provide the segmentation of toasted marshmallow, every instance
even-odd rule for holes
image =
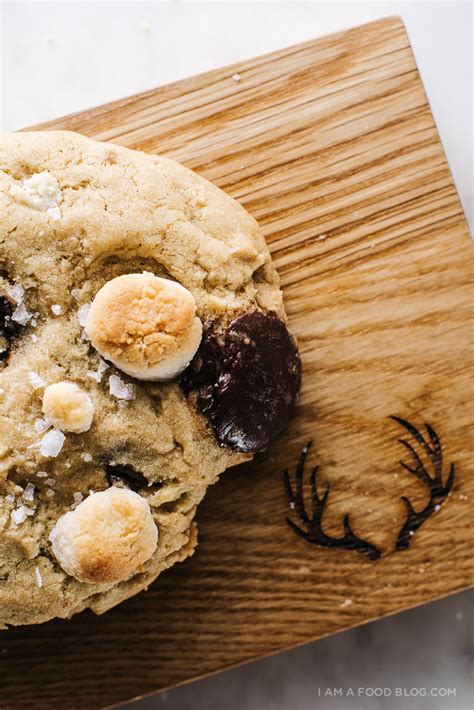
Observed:
[[[76,384],[62,381],[46,387],[43,395],[42,408],[46,418],[53,426],[62,431],[77,433],[81,433],[89,430],[92,422],[94,411],[94,406],[89,396],[79,388]]]
[[[87,317],[86,330],[93,346],[102,356],[128,375],[143,380],[168,380],[178,375],[186,368],[198,349],[202,336],[202,323],[196,315],[196,303],[192,294],[183,286],[173,281],[145,272],[119,276],[106,283],[95,296]]]
[[[50,534],[50,538],[54,555],[65,572],[82,582],[95,583],[112,583],[120,581],[141,570],[142,565],[152,556],[157,546],[158,530],[152,516],[148,502],[141,495],[124,488],[112,487],[104,491],[94,493],[84,500],[73,510],[60,517]]]

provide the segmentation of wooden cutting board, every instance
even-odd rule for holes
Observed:
[[[469,507],[473,494],[469,431],[473,423],[472,395],[473,253],[468,230],[401,19],[389,18],[161,88],[41,126],[76,130],[90,136],[175,158],[230,192],[260,221],[280,273],[292,330],[299,339],[304,367],[303,388],[296,418],[271,450],[250,464],[227,472],[209,492],[198,513],[200,544],[196,556],[163,575],[149,590],[99,618],[88,612],[70,620],[0,633],[0,704],[2,708],[93,708],[107,706],[162,689],[459,591],[472,583]],[[283,470],[288,466],[294,495],[296,461],[304,443],[313,440],[303,481],[307,518],[298,499],[292,508],[283,486]],[[408,515],[407,497],[417,512],[430,500],[428,490],[434,491],[430,513],[414,535],[404,534],[396,541]],[[319,499],[329,483],[329,498],[310,516],[309,469],[318,464]],[[337,546],[347,514],[354,548]],[[405,419],[424,435],[418,442],[392,415]],[[412,466],[419,454],[418,478],[400,465],[399,459]],[[288,516],[312,542],[300,538],[285,520]],[[445,459],[441,464],[435,433],[423,427],[426,421],[438,435]],[[411,533],[421,520],[412,514]],[[443,483],[431,481],[437,471]],[[413,445],[411,453],[399,438]]]

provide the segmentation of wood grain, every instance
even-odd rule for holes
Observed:
[[[0,705],[4,708],[97,708],[150,693],[461,590],[472,583],[472,534],[468,507],[472,498],[472,452],[468,433],[472,423],[472,275],[473,253],[468,230],[402,22],[397,17],[388,19],[277,52],[43,125],[44,129],[65,128],[178,159],[231,193],[260,221],[280,273],[292,329],[299,339],[304,365],[303,389],[298,412],[287,433],[265,454],[249,465],[227,472],[210,491],[199,512],[200,546],[192,559],[163,575],[149,590],[100,618],[87,612],[69,621],[4,632],[0,637]],[[311,463],[320,465],[320,477],[331,484],[324,528],[333,535],[342,534],[342,517],[349,512],[353,529],[385,552],[375,563],[354,552],[317,548],[296,537],[284,520],[291,513],[282,488],[282,470],[293,466],[304,442],[314,440]],[[394,553],[394,543],[405,516],[402,494],[420,508],[426,498],[423,486],[401,468],[400,428],[388,415],[400,415],[420,428],[424,420],[434,426],[442,441],[446,465],[456,462],[456,481],[450,500],[414,536],[409,551]]]

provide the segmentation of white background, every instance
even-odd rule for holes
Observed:
[[[388,15],[401,15],[405,22],[460,197],[472,228],[473,211],[472,154],[473,109],[472,3],[468,2],[237,2],[118,2],[114,1],[46,2],[1,1],[0,21],[1,58],[0,115],[2,130],[13,130],[105,102],[213,68]],[[315,709],[464,710],[470,706],[468,596],[463,595],[283,654],[138,704],[136,710],[164,706],[170,710],[209,710],[223,707],[228,710],[311,710]],[[457,696],[441,699],[427,697],[345,698],[317,697],[332,688],[387,687],[423,687],[456,687]]]

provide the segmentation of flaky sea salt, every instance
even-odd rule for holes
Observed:
[[[91,305],[92,304],[88,303],[80,307],[77,312],[77,317],[80,324],[83,328],[85,328],[87,324],[87,320]]]
[[[48,457],[57,457],[63,446],[65,439],[65,437],[63,433],[57,429],[53,429],[46,433],[42,439],[39,446],[41,454]]]
[[[35,486],[30,482],[28,482],[26,486],[22,495],[22,498],[27,501],[31,502],[34,500]]]
[[[232,78],[234,82],[239,83],[241,80],[241,76],[237,73],[236,73],[232,75]]]
[[[40,418],[36,418],[34,426],[36,433],[40,434],[43,433],[48,430],[51,426],[51,425],[46,419]]]
[[[97,371],[87,371],[87,375],[91,378],[95,380],[99,383],[102,381],[103,375],[109,366],[101,357],[99,360],[99,365]]]
[[[10,516],[15,525],[20,525],[25,521],[28,516],[33,516],[36,510],[25,505],[20,505],[19,507],[11,512]]]
[[[22,303],[24,299],[24,287],[19,284],[15,284],[7,289],[8,295],[18,304]]]
[[[71,294],[73,298],[77,301],[79,299],[80,295],[80,290],[76,288],[74,288],[71,290]]]
[[[35,344],[38,340],[38,336],[35,334],[30,334],[31,339]]]
[[[133,384],[128,384],[124,382],[121,378],[115,375],[111,375],[109,378],[109,391],[112,396],[118,399],[125,400],[131,400],[135,398],[135,388]]]
[[[40,571],[38,567],[36,565],[35,569],[35,573],[36,583],[39,589],[43,587],[43,579]]]
[[[48,475],[48,473],[44,471],[38,471],[36,474],[37,477],[40,478],[46,478]]]
[[[49,498],[54,497],[55,495],[55,491],[51,489],[48,489],[45,495]]]
[[[35,390],[40,388],[45,387],[46,383],[45,382],[36,372],[30,371],[27,376],[30,383]]]
[[[74,502],[71,507],[74,509],[82,502],[83,498],[83,494],[80,492],[74,492],[73,494]]]
[[[19,303],[14,311],[11,316],[11,320],[16,322],[22,325],[26,325],[31,318],[32,318],[32,314],[28,312],[24,304],[25,303]]]
[[[93,459],[92,455],[90,453],[86,452],[85,452],[81,454],[81,459],[85,462],[91,462]]]
[[[26,507],[24,506],[20,506],[20,507],[12,511],[10,515],[12,520],[13,521],[15,525],[19,525],[25,521],[27,517],[26,511]]]
[[[51,310],[53,314],[57,316],[61,314],[62,310],[61,306],[58,304],[54,304],[51,306]]]
[[[44,483],[49,486],[51,487],[55,485],[56,481],[54,478],[50,477],[49,477],[45,479]]]
[[[12,505],[15,501],[15,497],[13,494],[9,494],[7,495],[6,495],[5,499],[8,503],[12,503]]]

